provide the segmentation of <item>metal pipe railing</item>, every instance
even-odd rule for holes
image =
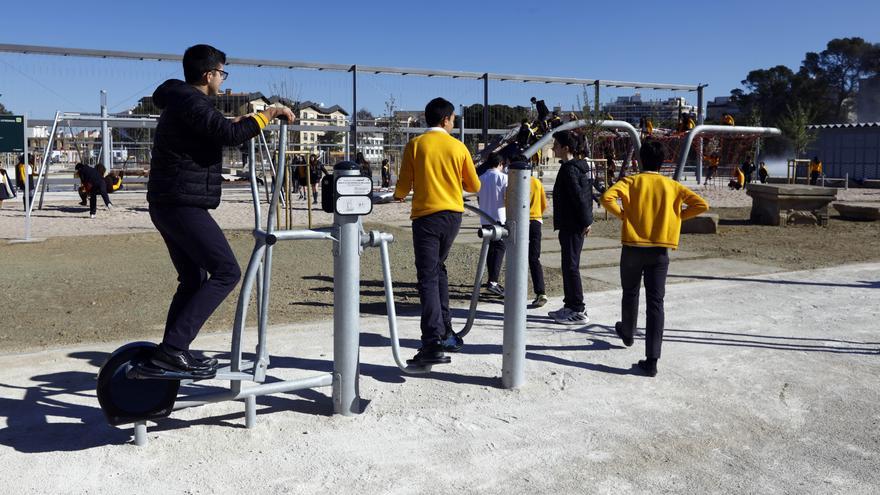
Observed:
[[[735,126],[713,125],[698,125],[688,132],[687,136],[680,149],[679,160],[673,177],[675,181],[680,181],[687,158],[689,152],[693,142],[697,136],[704,133],[721,134],[741,134],[771,136],[779,136],[783,133],[777,128],[765,127]],[[698,165],[697,172],[697,177],[698,183],[702,178],[702,170]]]

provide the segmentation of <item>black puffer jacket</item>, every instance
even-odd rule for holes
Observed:
[[[234,123],[227,119],[214,106],[212,99],[183,81],[173,79],[165,82],[157,88],[153,95],[153,103],[163,110],[157,126],[153,145],[147,197],[149,203],[154,204],[198,207],[212,209],[219,205],[221,194],[221,175],[222,147],[227,146],[238,146],[259,133],[260,127],[254,118],[246,118]]]
[[[570,160],[562,164],[553,187],[553,222],[554,230],[580,231],[593,224],[592,201],[592,177],[590,173],[589,164],[583,160]]]

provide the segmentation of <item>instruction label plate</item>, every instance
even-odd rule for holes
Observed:
[[[372,212],[372,199],[368,196],[338,196],[336,199],[335,209],[337,214],[344,215],[366,215]]]
[[[366,196],[370,194],[372,190],[372,181],[369,177],[355,176],[343,176],[336,179],[336,191],[338,196]]]

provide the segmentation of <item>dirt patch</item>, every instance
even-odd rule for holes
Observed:
[[[8,307],[0,333],[0,348],[6,352],[84,343],[137,339],[160,340],[167,309],[177,278],[160,237],[155,232],[81,237],[59,237],[35,244],[2,245],[0,254],[10,267],[0,279],[0,292],[5,295]],[[880,259],[880,222],[850,222],[832,214],[827,228],[800,226],[780,228],[748,224],[749,208],[717,208],[712,210],[722,216],[719,235],[682,235],[682,248],[712,257],[732,258],[791,269],[806,269]],[[332,312],[332,256],[329,243],[318,241],[299,241],[280,245],[275,249],[269,324],[323,320]],[[391,249],[392,271],[399,314],[419,313],[410,229],[378,225],[366,226],[392,232],[397,238]],[[448,263],[451,300],[462,305],[469,299],[479,252],[478,245],[454,245]],[[362,313],[385,314],[385,302],[378,250],[367,249],[362,266]],[[226,332],[232,327],[237,290],[206,323],[204,331]],[[246,265],[254,241],[247,231],[227,231],[227,235],[242,267]],[[614,238],[619,237],[619,220],[598,213],[592,235]],[[561,295],[561,277],[558,268],[544,268],[548,295]],[[586,280],[585,291],[605,290],[610,287],[598,281]],[[555,243],[555,236],[545,235],[544,244]]]
[[[107,236],[51,238],[42,243],[6,245],[1,248],[4,258],[13,262],[16,267],[0,279],[0,292],[5,294],[9,306],[21,309],[7,312],[0,334],[0,348],[11,351],[82,343],[134,339],[160,340],[169,302],[176,288],[176,275],[159,234],[132,234]],[[270,324],[315,321],[332,317],[333,295],[333,261],[330,243],[323,241],[296,241],[278,244],[273,252],[272,291],[270,295]],[[410,230],[367,224],[366,229],[380,229],[396,235],[390,251],[397,309],[401,315],[418,313],[418,296]],[[456,303],[469,301],[479,254],[479,245],[456,245],[452,249],[448,263],[451,299]],[[361,267],[361,312],[385,315],[385,299],[378,249],[367,249]],[[207,322],[203,331],[228,331],[233,324],[237,289]],[[244,271],[253,246],[253,238],[247,231],[229,231],[227,236]],[[560,270],[546,269],[545,278],[549,294],[561,293]],[[595,286],[587,286],[587,291],[608,288],[597,281]],[[248,314],[254,315],[254,304]]]
[[[833,210],[827,227],[800,225],[782,227],[754,225],[749,222],[750,208],[722,208],[711,210],[720,216],[718,235],[683,234],[681,244],[683,249],[700,252],[716,257],[731,258],[793,270],[812,269],[857,262],[880,260],[880,222],[863,222],[844,220]]]

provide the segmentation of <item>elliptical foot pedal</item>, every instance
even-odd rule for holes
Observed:
[[[166,417],[172,412],[180,384],[179,379],[159,379],[130,375],[138,363],[147,362],[156,349],[156,344],[148,342],[135,342],[125,345],[113,352],[101,368],[98,375],[97,395],[101,408],[110,424],[114,426]]]
[[[215,368],[209,372],[200,372],[202,373],[174,371],[162,368],[155,365],[148,360],[137,362],[133,362],[131,366],[126,372],[126,377],[130,379],[148,379],[171,380],[190,380],[195,381],[215,378],[217,372]]]

